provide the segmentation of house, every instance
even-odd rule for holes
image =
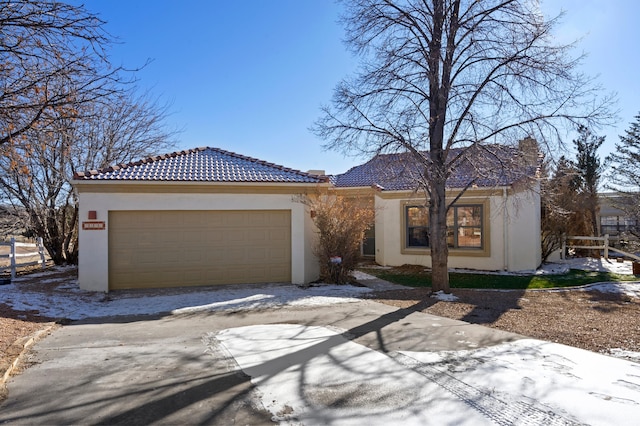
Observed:
[[[79,284],[82,289],[105,292],[115,289],[277,282],[308,283],[318,278],[319,268],[313,249],[317,234],[309,211],[298,197],[331,188],[339,193],[371,198],[376,209],[375,227],[368,236],[364,250],[381,265],[430,264],[428,226],[424,195],[417,190],[416,182],[422,171],[407,153],[381,155],[340,175],[330,176],[302,172],[216,148],[199,148],[145,159],[137,162],[76,174],[73,183],[79,195]],[[455,198],[463,187],[468,189],[450,208],[450,267],[515,271],[535,269],[540,263],[540,198],[535,174],[538,156],[537,149],[532,158],[530,150],[497,147],[493,150],[467,151],[452,171],[448,195]]]
[[[453,201],[466,188],[462,196],[454,202],[448,214],[449,267],[485,270],[523,271],[536,269],[541,264],[540,196],[537,175],[540,159],[535,141],[526,138],[518,148],[493,145],[466,150],[454,149],[448,158],[459,158],[448,180],[447,196]],[[374,237],[367,239],[367,248],[374,253],[376,263],[385,266],[399,266],[405,264],[416,264],[430,267],[428,221],[425,193],[417,185],[425,171],[410,153],[378,155],[366,163],[355,167],[343,174],[331,177],[332,186],[346,194],[373,197],[376,213]]]
[[[328,185],[327,178],[306,173],[214,148],[199,148],[145,159],[131,164],[115,166],[102,170],[75,174],[73,183],[79,195],[80,208],[79,247],[79,286],[84,289],[105,292],[114,289],[274,282],[307,283],[318,278],[319,269],[313,251],[314,230],[313,223],[303,204],[295,201],[295,196],[316,191],[319,186]]]
[[[624,203],[624,199],[617,193],[599,193],[598,198],[599,207],[598,209],[600,232],[601,237],[607,234],[613,236],[617,236],[621,233],[627,233],[632,232],[636,234],[640,234],[640,225],[635,218],[631,217],[618,207]]]

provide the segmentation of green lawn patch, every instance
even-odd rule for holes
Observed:
[[[472,273],[460,273],[450,272],[450,288],[502,289],[536,289],[579,286],[599,282],[611,282],[634,281],[638,278],[632,275],[620,275],[607,272],[597,272],[572,269],[565,274],[545,275],[503,275]],[[405,268],[382,269],[374,268],[362,268],[362,271],[387,281],[394,283],[412,287],[431,287],[431,273],[421,268]]]

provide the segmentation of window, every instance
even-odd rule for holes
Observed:
[[[601,230],[601,234],[617,235],[621,232],[626,232],[633,231],[638,229],[638,224],[636,220],[632,218],[621,216],[603,216],[600,218]]]
[[[449,247],[456,248],[482,248],[482,205],[462,205],[460,206],[453,206],[449,211],[447,217],[447,240]]]
[[[428,215],[428,211],[426,208],[419,206],[406,206],[406,223],[407,231],[406,246],[409,248],[416,247],[421,248],[425,248],[429,247]]]
[[[620,231],[620,227],[618,221],[618,216],[602,216],[600,220],[601,220],[601,233],[606,234],[617,235]]]
[[[456,205],[451,207],[447,215],[447,243],[450,248],[458,249],[483,249],[483,205],[469,204],[471,205]],[[428,209],[422,206],[415,206],[405,205],[406,241],[406,248],[429,248]]]

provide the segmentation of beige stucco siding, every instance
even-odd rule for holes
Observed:
[[[201,211],[284,210],[289,212],[291,224],[290,247],[291,266],[290,270],[291,282],[300,284],[310,282],[317,279],[319,271],[312,249],[313,223],[304,205],[294,200],[295,188],[285,191],[261,194],[254,189],[233,193],[225,186],[225,193],[208,193],[203,189],[191,190],[189,185],[184,185],[185,190],[181,193],[177,191],[165,191],[156,193],[151,190],[144,192],[125,192],[127,188],[119,188],[119,192],[108,192],[103,185],[78,185],[80,200],[80,223],[87,221],[89,210],[97,213],[96,221],[105,221],[105,230],[84,230],[80,226],[79,239],[80,248],[79,265],[79,283],[81,288],[96,291],[108,291],[109,275],[109,212],[126,211]],[[301,187],[300,194],[307,190]]]
[[[508,226],[508,242],[505,250],[508,255],[508,271],[518,271],[533,270],[539,267],[542,261],[541,248],[541,209],[539,193],[539,187],[537,186],[530,190],[519,192],[514,196],[509,197],[507,222]]]
[[[515,193],[505,188],[488,191],[469,191],[456,204],[484,204],[484,250],[460,250],[450,249],[449,268],[462,268],[484,270],[502,270],[517,271],[535,269],[540,265],[540,208],[539,199],[534,189]],[[398,192],[394,194],[379,194],[375,197],[376,215],[376,262],[382,265],[395,266],[411,264],[431,266],[431,259],[427,250],[409,250],[405,249],[404,205],[425,203],[415,194]]]

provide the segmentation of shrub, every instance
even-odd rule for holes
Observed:
[[[320,278],[326,282],[341,284],[349,282],[349,273],[354,270],[361,256],[360,245],[364,238],[364,233],[373,226],[375,214],[372,200],[355,197],[348,197],[332,194],[323,194],[316,197],[305,199],[319,234],[315,249],[315,253],[320,261]]]

